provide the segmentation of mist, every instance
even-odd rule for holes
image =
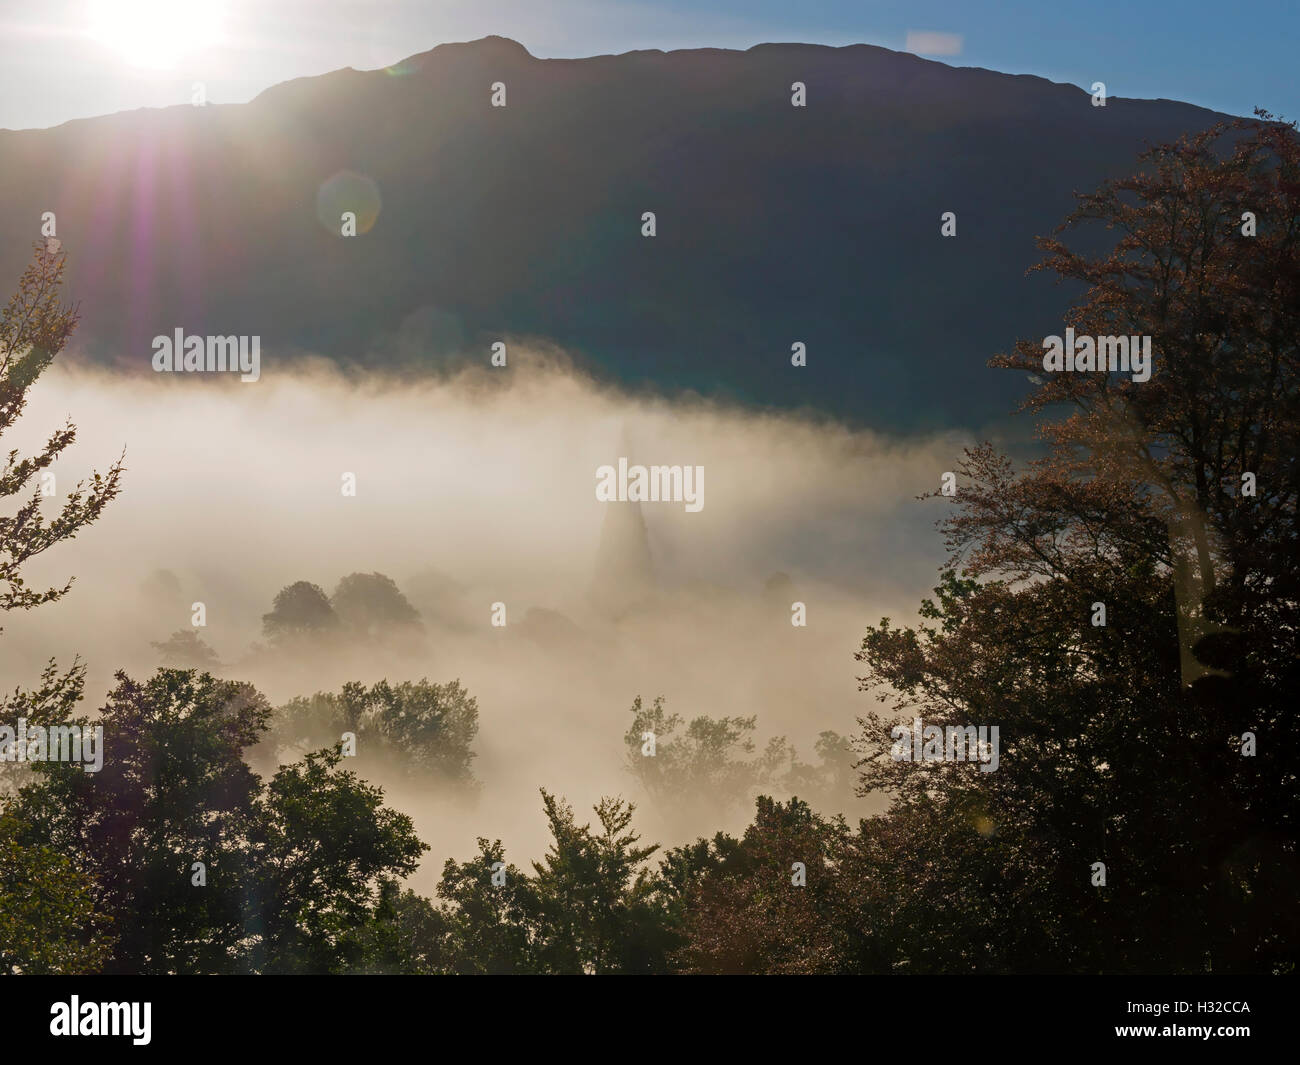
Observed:
[[[46,659],[88,663],[87,709],[100,705],[118,668],[142,680],[160,664],[152,643],[191,626],[194,604],[203,603],[207,624],[196,631],[221,659],[220,675],[253,683],[274,705],[351,681],[460,680],[478,701],[477,795],[460,797],[395,776],[376,779],[432,848],[410,886],[429,894],[446,857],[469,858],[478,836],[503,839],[514,862],[540,856],[547,843],[538,787],[561,793],[581,815],[603,794],[622,794],[639,804],[634,824],[646,840],[670,844],[747,824],[752,810],[686,812],[657,809],[629,771],[624,736],[633,699],[663,696],[668,710],[686,718],[758,715],[757,741],[784,734],[806,761],[823,729],[850,737],[874,698],[858,691],[856,651],[866,626],[886,615],[907,621],[933,586],[944,549],[934,524],[944,507],[915,497],[935,490],[969,439],[959,434],[893,438],[807,414],[750,410],[692,396],[643,395],[595,382],[557,352],[511,346],[509,369],[471,368],[425,377],[357,376],[311,360],[281,366],[268,358],[256,384],[196,375],[130,377],[56,365],[41,379],[7,444],[28,453],[68,417],[78,426],[77,441],[53,468],[58,482],[46,516],[77,481],[125,451],[124,489],[95,526],[25,567],[30,587],[76,581],[62,601],[6,618],[0,641],[0,691],[34,684]],[[355,571],[386,573],[421,613],[424,634],[411,643],[304,657],[271,652],[260,626],[277,590],[302,579],[330,590]],[[703,507],[693,514],[679,501],[640,504],[653,572],[650,585],[621,600],[619,565],[597,564],[610,507],[595,498],[596,470],[623,457],[634,463],[704,467]],[[882,806],[845,791],[839,811],[860,815]],[[795,601],[805,604],[806,627],[790,624]],[[505,626],[490,623],[497,603],[504,604]],[[355,497],[342,492],[346,473],[355,477]]]

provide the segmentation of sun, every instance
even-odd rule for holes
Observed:
[[[89,36],[132,66],[158,70],[172,69],[187,56],[219,42],[222,18],[221,5],[211,0],[91,0],[89,7]]]

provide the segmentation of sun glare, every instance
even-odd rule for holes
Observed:
[[[92,0],[89,13],[89,35],[96,41],[112,51],[131,66],[160,70],[171,69],[187,56],[218,42],[222,22],[220,5],[210,0]]]

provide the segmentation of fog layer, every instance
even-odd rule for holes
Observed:
[[[396,780],[380,780],[432,848],[415,886],[427,891],[446,856],[469,857],[476,836],[502,837],[514,862],[539,855],[545,841],[538,786],[561,793],[581,812],[604,793],[633,797],[644,838],[666,842],[746,824],[749,814],[670,816],[638,791],[623,739],[633,698],[664,696],[668,710],[690,718],[758,715],[757,740],[785,734],[807,762],[821,730],[850,736],[872,697],[857,691],[854,655],[866,625],[885,615],[908,620],[933,585],[943,546],[933,526],[943,504],[915,498],[936,488],[966,442],[956,436],[892,439],[803,415],[749,411],[698,399],[639,396],[596,385],[555,356],[512,349],[509,369],[470,369],[445,378],[348,377],[312,363],[279,368],[268,358],[257,384],[192,376],[124,379],[82,370],[52,369],[35,387],[28,410],[4,443],[27,453],[68,416],[78,425],[78,441],[56,467],[56,503],[77,481],[126,450],[124,491],[97,524],[27,567],[28,584],[76,582],[62,602],[1,619],[0,678],[4,690],[34,683],[46,658],[88,662],[87,708],[99,706],[117,668],[143,678],[160,663],[152,643],[193,625],[194,604],[202,602],[207,624],[195,630],[221,659],[221,675],[254,683],[275,705],[350,681],[460,680],[479,701],[478,797],[464,800]],[[261,625],[277,590],[300,579],[331,589],[352,571],[387,573],[421,614],[425,631],[413,642],[304,657],[268,651]],[[636,505],[596,500],[597,469],[623,457],[633,464],[704,467],[702,509],[691,514],[681,501],[640,504],[651,571],[637,550]],[[794,602],[805,604],[807,626],[791,625]],[[846,790],[841,810],[870,810]],[[497,603],[504,604],[505,626],[491,624]],[[347,473],[355,476],[355,496],[343,494]]]

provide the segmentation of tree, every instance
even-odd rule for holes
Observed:
[[[522,870],[507,863],[501,842],[478,838],[479,855],[463,864],[450,859],[445,862],[438,890],[440,912],[445,929],[439,970],[457,974],[525,974],[545,971],[537,955],[538,941],[542,933],[539,898],[531,878]]]
[[[1083,197],[1063,230],[1098,222],[1122,233],[1113,253],[1097,260],[1046,239],[1043,267],[1088,287],[1067,320],[1079,336],[1152,336],[1156,366],[1147,382],[1091,371],[1043,373],[1043,344],[1028,340],[993,364],[1036,373],[1029,409],[1068,413],[1041,426],[1050,452],[1021,471],[988,444],[967,451],[952,516],[943,522],[952,556],[919,627],[894,629],[887,618],[867,633],[858,656],[888,712],[863,718],[861,788],[893,795],[890,813],[864,828],[862,876],[892,885],[912,943],[895,936],[875,958],[913,969],[1015,971],[1274,971],[1294,969],[1300,938],[1291,885],[1296,871],[1296,686],[1300,613],[1297,434],[1300,423],[1300,146],[1294,128],[1265,121],[1222,127],[1145,153],[1143,172]],[[890,734],[897,717],[938,725],[999,724],[1002,766],[992,773],[970,763],[895,761]],[[1242,233],[1245,211],[1258,217],[1258,235]],[[1245,756],[1247,732],[1259,742],[1258,754]]]
[[[158,642],[151,641],[150,646],[159,652],[161,665],[171,668],[193,668],[211,670],[221,665],[215,652],[192,630],[177,630],[166,641]]]
[[[1066,403],[1070,416],[1043,428],[1053,453],[1024,484],[1026,491],[1054,486],[1079,517],[1106,521],[1114,537],[1129,537],[1172,575],[1177,596],[1184,678],[1188,684],[1206,671],[1193,652],[1200,636],[1239,627],[1254,610],[1293,602],[1294,583],[1272,596],[1269,579],[1280,572],[1294,581],[1297,563],[1296,499],[1300,488],[1300,390],[1296,387],[1300,300],[1300,143],[1293,126],[1263,121],[1216,125],[1199,135],[1144,152],[1145,171],[1084,196],[1061,230],[1100,224],[1123,234],[1110,255],[1098,259],[1073,251],[1057,238],[1039,241],[1049,255],[1036,267],[1088,286],[1088,296],[1066,319],[1078,334],[1152,336],[1159,372],[1144,384],[1097,373],[1054,373],[1041,380],[1025,406],[1036,411]],[[1008,569],[1041,574],[1062,560],[1032,558],[1044,544],[1022,537],[1020,543],[998,541],[980,561],[992,562],[1000,549]],[[1005,508],[970,510],[952,530],[966,544],[984,527],[1005,519]],[[1028,340],[993,365],[1040,371],[1042,347]],[[1231,130],[1237,137],[1224,155],[1223,139]],[[1066,547],[1078,548],[1087,536],[1081,532]],[[1248,214],[1258,228],[1246,234]],[[1257,487],[1247,495],[1246,473]]]
[[[112,939],[107,918],[94,909],[91,879],[66,858],[47,846],[28,846],[19,841],[16,822],[9,816],[0,814],[0,974],[81,974],[97,972],[111,950]]]
[[[380,882],[379,897],[368,923],[348,934],[354,945],[347,952],[359,958],[348,971],[369,974],[435,975],[445,973],[447,922],[437,908],[427,899],[410,890],[401,891],[395,880],[387,879]]]
[[[0,468],[0,500],[31,491],[14,515],[0,519],[0,611],[27,610],[59,599],[70,590],[72,581],[42,590],[27,587],[20,574],[24,564],[97,520],[109,502],[117,496],[123,467],[119,459],[103,474],[93,473],[89,488],[83,480],[75,485],[55,517],[47,522],[42,510],[42,484],[53,484],[43,476],[75,440],[76,428],[70,420],[52,434],[39,452],[26,458],[11,450]],[[59,301],[65,266],[65,254],[51,252],[37,242],[33,261],[20,278],[19,287],[0,314],[0,436],[10,428],[25,408],[29,390],[69,340],[77,325],[77,311]]]
[[[789,756],[790,765],[780,779],[780,790],[785,794],[802,796],[811,806],[827,811],[842,810],[855,793],[857,781],[855,766],[857,760],[852,741],[831,730],[823,730],[813,747],[819,761],[815,764],[799,762],[792,747]]]
[[[97,970],[110,946],[107,918],[95,906],[95,885],[76,860],[69,860],[39,841],[28,847],[19,841],[16,822],[0,811],[0,971],[75,973]],[[78,481],[53,519],[47,520],[42,508],[43,495],[54,490],[53,464],[75,441],[76,427],[70,420],[49,436],[41,451],[25,457],[10,449],[0,469],[0,499],[19,499],[15,514],[0,518],[0,611],[25,610],[61,599],[73,582],[40,590],[28,587],[22,575],[24,564],[93,523],[118,493],[123,467],[119,458],[104,474],[93,473],[89,486]],[[60,300],[66,257],[38,243],[16,290],[0,314],[0,436],[11,427],[26,407],[29,390],[70,340],[77,323],[77,312]],[[84,688],[84,666],[77,660],[64,674],[50,661],[35,692],[17,691],[0,701],[0,726],[15,727],[18,717],[39,728],[67,720]],[[11,762],[0,763],[0,787],[7,789],[25,778],[26,768]]]
[[[363,956],[359,941],[391,879],[411,873],[422,850],[409,818],[383,807],[381,792],[338,770],[338,754],[321,751],[282,769],[266,784],[248,768],[242,756],[264,731],[271,708],[252,686],[188,671],[161,669],[143,684],[121,674],[98,719],[111,754],[99,772],[87,773],[80,764],[41,761],[10,807],[25,845],[46,845],[89,870],[95,907],[112,918],[119,939],[104,969],[113,973],[343,971]]]
[[[24,785],[12,807],[31,842],[46,841],[66,856],[83,855],[96,879],[96,903],[113,919],[120,938],[105,971],[121,973],[216,972],[234,969],[244,935],[240,874],[242,848],[259,782],[241,759],[242,749],[256,741],[270,710],[252,687],[186,671],[160,670],[143,685],[120,673],[98,721],[112,754],[98,773],[85,773],[80,765],[48,762],[34,766],[37,782]],[[195,888],[190,874],[194,862],[205,863],[207,886]]]
[[[844,971],[848,955],[846,924],[839,919],[838,900],[844,893],[839,866],[849,832],[842,819],[825,820],[797,798],[783,804],[765,796],[757,799],[755,820],[738,843],[720,834],[712,844],[700,840],[693,849],[675,851],[661,875],[675,880],[685,897],[682,933],[685,943],[675,954],[682,971],[693,973],[830,973]]]
[[[370,689],[373,727],[389,751],[399,752],[409,772],[430,773],[449,781],[466,784],[472,781],[473,744],[478,732],[478,703],[457,680],[439,685],[422,678],[419,682],[405,681],[393,686],[384,679]]]
[[[624,736],[628,768],[653,800],[674,813],[690,812],[694,818],[703,807],[717,814],[735,806],[751,803],[761,791],[797,792],[834,803],[846,800],[852,795],[854,761],[851,743],[831,731],[821,733],[816,748],[821,762],[816,766],[800,762],[796,750],[785,737],[771,737],[760,756],[748,758],[755,750],[756,717],[696,717],[682,730],[682,716],[668,713],[660,696],[647,709],[638,695],[630,710],[634,718]],[[647,754],[648,736],[653,736],[654,754]]]
[[[535,884],[545,936],[539,952],[546,971],[596,974],[655,971],[654,951],[641,950],[644,931],[654,924],[651,875],[643,863],[659,849],[658,845],[638,846],[640,836],[628,831],[635,806],[617,798],[602,798],[595,808],[600,830],[594,833],[590,825],[577,825],[571,807],[542,789],[543,804],[553,841],[542,862],[534,862]]]
[[[705,802],[719,811],[732,804],[749,800],[749,790],[762,785],[765,766],[760,760],[737,757],[753,753],[755,745],[751,737],[756,728],[756,717],[725,717],[717,719],[701,716],[694,719],[682,730],[682,715],[667,713],[661,696],[647,709],[638,695],[630,710],[634,718],[624,737],[629,768],[654,800],[692,806]],[[642,753],[649,736],[653,736],[654,755]]]
[[[281,589],[274,598],[272,612],[263,615],[263,632],[272,643],[279,646],[325,636],[337,630],[338,619],[328,598],[320,587],[307,581],[298,581]]]
[[[395,766],[414,776],[426,776],[467,787],[472,784],[473,743],[478,733],[478,704],[458,681],[437,685],[423,678],[417,682],[406,681],[395,685],[383,680],[368,688],[358,682],[347,682],[339,693],[318,693],[310,697],[298,697],[276,710],[271,733],[277,746],[300,752],[339,744],[344,731],[356,736],[356,767],[362,773],[377,773]]]
[[[342,624],[357,637],[365,639],[377,639],[399,637],[410,638],[424,631],[419,614],[397,587],[392,579],[381,573],[375,572],[370,574],[352,573],[341,579],[330,601]]]
[[[618,798],[603,798],[595,807],[599,828],[577,824],[568,804],[543,790],[541,794],[553,842],[542,861],[532,863],[533,876],[507,863],[500,841],[478,840],[479,854],[468,862],[446,861],[438,893],[443,924],[440,971],[462,973],[642,973],[667,971],[667,950],[675,943],[653,871],[644,864],[658,846],[639,846],[639,837],[629,830],[634,807]]]
[[[39,684],[32,690],[17,688],[11,694],[0,699],[0,726],[13,730],[16,736],[18,720],[22,719],[30,726],[48,727],[70,721],[84,695],[86,666],[76,658],[68,670],[61,672],[55,660],[51,658],[43,669]],[[0,796],[14,789],[29,777],[33,763],[0,759]]]
[[[397,886],[395,878],[413,873],[426,846],[416,838],[410,816],[383,807],[383,791],[360,782],[354,774],[337,769],[342,757],[334,750],[310,753],[302,762],[280,768],[259,799],[250,838],[256,859],[249,871],[251,894],[249,926],[261,932],[250,961],[253,971],[329,973],[350,970],[366,957],[357,937],[380,905],[388,906]]]

